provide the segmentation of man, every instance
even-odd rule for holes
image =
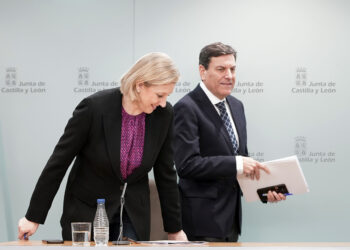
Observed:
[[[183,227],[189,240],[222,241],[236,242],[241,231],[241,191],[236,178],[237,174],[245,174],[247,178],[259,179],[261,170],[269,173],[268,169],[260,163],[248,157],[246,123],[243,105],[239,100],[230,95],[234,86],[236,77],[236,52],[231,46],[220,43],[214,43],[204,47],[201,51],[199,58],[199,70],[202,82],[192,91],[185,96],[174,106],[175,118],[175,162],[179,177],[179,186],[182,199]],[[286,196],[269,191],[268,196],[268,202],[274,202],[284,200]]]

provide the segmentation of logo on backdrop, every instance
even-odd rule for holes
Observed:
[[[302,136],[300,136],[295,138],[295,154],[300,158],[305,157],[307,153],[307,147],[306,138]]]
[[[88,86],[89,84],[89,69],[86,67],[81,67],[80,69],[79,67],[78,74],[78,85],[81,86]]]
[[[192,83],[187,81],[183,81],[185,82],[177,82],[175,86],[174,93],[184,94],[184,95],[188,93],[192,90]]]
[[[314,151],[308,150],[308,146],[306,137],[304,136],[299,136],[295,137],[295,153],[298,157],[299,161],[302,162],[318,164],[332,164],[336,162],[336,153],[331,151]]]
[[[78,69],[78,74],[77,85],[73,88],[73,92],[78,93],[93,93],[102,90],[117,87],[121,86],[119,82],[111,81],[100,81],[90,80],[90,75],[89,68],[87,67],[81,67],[79,68]]]
[[[263,162],[265,161],[264,154],[264,152],[249,152],[249,157],[250,157],[256,160],[256,161]]]
[[[260,81],[243,81],[245,82],[237,81],[232,92],[233,94],[248,95],[252,95],[263,94],[264,92],[264,83]]]
[[[6,86],[12,87],[10,86],[16,86],[17,84],[17,75],[16,68],[8,68],[6,69],[5,80]]]
[[[14,67],[9,67],[5,69],[5,79],[4,84],[1,88],[1,93],[10,94],[45,94],[47,91],[46,86],[46,82],[42,81],[25,81],[19,80],[18,75],[17,69]]]
[[[295,87],[292,88],[291,91],[294,94],[309,94],[316,95],[335,94],[336,92],[336,83],[332,81],[312,81],[308,80],[308,75],[307,68],[303,67],[298,67],[296,70]]]

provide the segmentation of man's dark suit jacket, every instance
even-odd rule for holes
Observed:
[[[240,234],[241,228],[241,191],[236,178],[236,161],[232,145],[227,131],[219,115],[215,108],[199,85],[174,105],[175,137],[175,164],[180,178],[179,183],[182,204],[183,228],[186,234],[190,236],[224,238],[230,233],[234,226]],[[246,123],[243,104],[231,95],[226,98],[229,105],[239,138],[239,148],[238,155],[248,156],[247,144]]]
[[[58,188],[71,162],[76,158],[68,179],[65,192],[63,213],[61,218],[62,234],[64,240],[71,240],[71,222],[93,222],[96,210],[96,199],[101,198],[106,198],[106,210],[111,224],[119,212],[121,189],[124,182],[121,177],[120,168],[121,122],[122,95],[119,88],[99,92],[84,99],[76,108],[66,127],[63,135],[56,146],[35,187],[26,216],[28,220],[43,224]],[[140,240],[148,240],[150,232],[150,202],[149,195],[148,172],[153,168],[160,199],[165,232],[176,232],[182,229],[181,220],[181,210],[175,171],[173,163],[172,136],[173,124],[173,111],[171,105],[167,103],[166,109],[159,107],[145,118],[145,137],[143,157],[141,165],[125,180],[128,184],[125,199],[125,208]]]

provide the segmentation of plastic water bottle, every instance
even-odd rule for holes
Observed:
[[[105,199],[97,199],[97,208],[96,213],[93,224],[94,230],[94,237],[95,245],[98,246],[107,246],[109,238],[109,223],[107,215],[105,208]]]

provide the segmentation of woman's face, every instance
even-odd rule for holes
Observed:
[[[173,83],[169,83],[171,84],[153,85],[147,86],[144,84],[140,84],[136,87],[139,92],[138,106],[141,111],[147,114],[149,114],[153,112],[158,106],[165,107],[167,98],[173,91],[175,84]]]

